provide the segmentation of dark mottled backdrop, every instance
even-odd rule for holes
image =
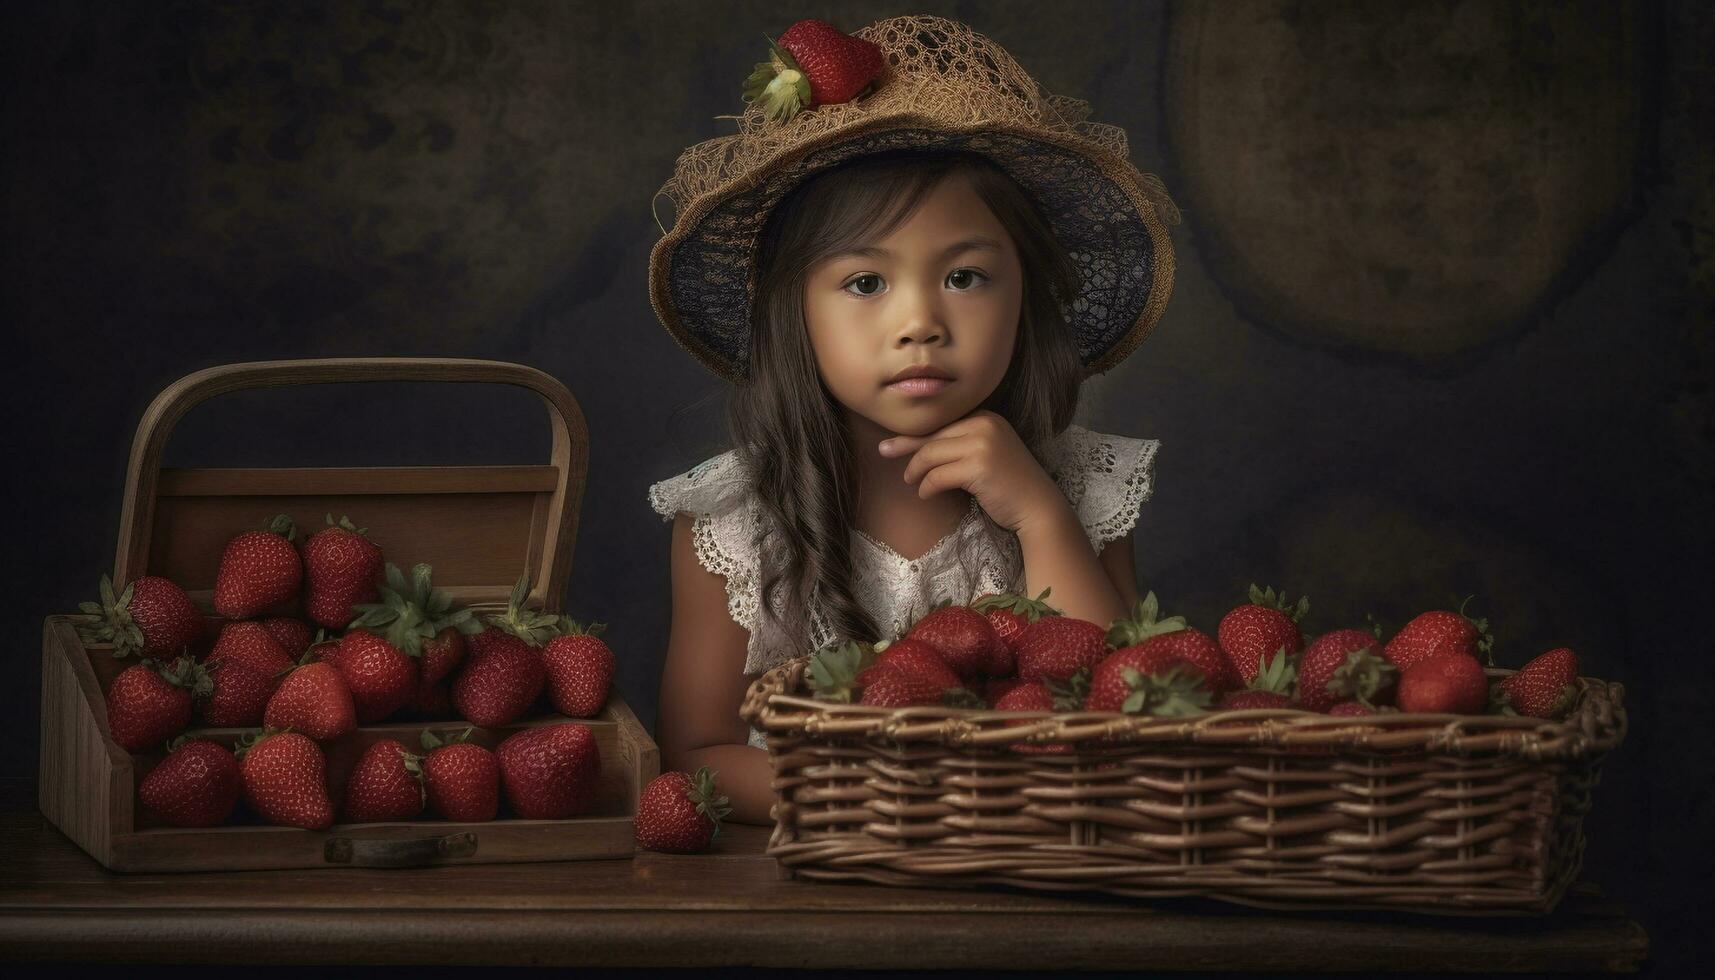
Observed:
[[[939,9],[999,39],[1049,91],[1080,95],[1130,133],[1135,163],[1164,175],[1184,209],[1178,283],[1165,319],[1138,355],[1086,387],[1082,424],[1162,440],[1157,489],[1137,533],[1139,580],[1207,629],[1253,580],[1312,594],[1315,629],[1404,616],[1467,592],[1496,625],[1504,664],[1564,642],[1578,648],[1588,673],[1625,681],[1634,729],[1607,769],[1590,820],[1589,874],[1638,909],[1656,940],[1658,967],[1688,964],[1696,941],[1682,907],[1715,817],[1703,706],[1710,695],[1711,496],[1715,475],[1710,383],[1715,254],[1709,6],[1693,0],[1649,4],[1307,3],[1270,0],[1215,9],[1124,4],[952,3]],[[682,353],[651,316],[644,287],[653,194],[684,144],[720,133],[763,36],[807,15],[854,27],[901,9],[884,4],[163,3],[7,7],[5,321],[14,349],[5,434],[12,486],[4,637],[10,651],[0,776],[34,776],[41,616],[74,610],[111,563],[126,453],[143,405],[174,377],[221,361],[340,354],[472,355],[525,361],[558,376],[579,397],[591,427],[591,471],[568,608],[611,622],[623,693],[650,724],[667,623],[667,528],[646,507],[645,486],[723,449],[722,387]],[[514,393],[391,389],[259,393],[192,414],[169,451],[170,464],[535,461],[547,446],[535,406]]]

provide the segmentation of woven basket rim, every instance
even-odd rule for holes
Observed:
[[[1321,755],[1333,751],[1397,754],[1499,755],[1538,760],[1581,760],[1606,754],[1622,742],[1627,728],[1621,683],[1579,676],[1579,697],[1565,718],[1558,720],[1498,715],[1462,715],[1402,712],[1359,716],[1334,716],[1298,709],[1240,709],[1171,718],[1100,712],[1015,712],[934,706],[894,708],[824,702],[794,694],[811,658],[805,655],[766,671],[751,684],[740,713],[748,723],[770,734],[806,735],[997,750],[1047,743],[1070,743],[1074,753],[1103,753],[1140,745],[1272,748]],[[1485,667],[1486,676],[1499,679],[1517,672],[1509,668]],[[1021,719],[1037,719],[1028,724],[1006,724]]]

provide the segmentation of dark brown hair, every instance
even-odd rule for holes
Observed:
[[[935,186],[953,174],[964,174],[1016,244],[1024,280],[1018,337],[1008,372],[984,406],[1006,419],[1039,460],[1046,442],[1070,425],[1084,371],[1063,313],[1078,288],[1076,269],[1029,194],[997,165],[977,154],[908,152],[868,156],[808,179],[773,210],[759,243],[747,380],[732,395],[730,419],[736,450],[749,471],[774,536],[768,547],[784,564],[762,561],[760,614],[772,618],[807,651],[813,630],[810,609],[818,609],[840,639],[880,640],[879,628],[852,592],[851,529],[856,512],[857,472],[844,411],[820,379],[803,314],[803,292],[809,268],[836,252],[884,237],[906,220]]]

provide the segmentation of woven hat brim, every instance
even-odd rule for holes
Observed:
[[[990,123],[957,126],[915,114],[883,114],[787,148],[739,177],[686,203],[669,232],[651,249],[650,301],[659,319],[681,346],[717,375],[738,384],[746,379],[750,303],[755,287],[754,253],[761,231],[776,203],[808,177],[862,156],[895,149],[962,149],[982,153],[1007,171],[1035,198],[1086,280],[1067,312],[1087,375],[1105,372],[1136,350],[1158,322],[1170,296],[1175,267],[1169,231],[1138,171],[1124,160],[1078,137],[1024,126]],[[742,230],[735,248],[733,231],[710,235],[710,222]],[[1051,167],[1063,172],[1059,180],[1037,179]],[[1068,194],[1076,187],[1077,201],[1059,203],[1051,198]],[[1112,277],[1092,284],[1092,270]]]

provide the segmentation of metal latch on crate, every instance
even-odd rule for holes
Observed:
[[[431,864],[446,858],[463,858],[475,855],[477,848],[477,834],[468,832],[446,836],[398,840],[337,837],[325,841],[324,860],[329,863],[346,864],[357,867],[415,867]]]

